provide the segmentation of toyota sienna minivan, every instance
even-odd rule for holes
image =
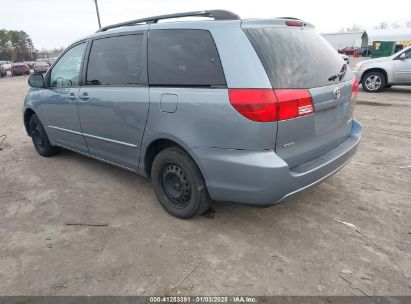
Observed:
[[[354,155],[362,135],[362,126],[352,117],[359,84],[342,58],[319,34],[310,23],[295,18],[241,19],[232,12],[216,10],[159,16],[131,21],[104,27],[91,36],[76,41],[61,54],[45,75],[37,74],[29,78],[30,89],[24,103],[24,125],[38,153],[47,157],[57,154],[61,149],[68,149],[129,170],[150,178],[157,198],[166,211],[179,218],[189,218],[204,212],[212,201],[224,201],[261,206],[270,206],[322,181],[343,167]],[[181,17],[204,17],[199,20],[176,22]],[[174,22],[157,22],[171,18]]]

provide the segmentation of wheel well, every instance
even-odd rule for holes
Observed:
[[[151,171],[151,167],[156,156],[160,151],[170,147],[175,146],[179,147],[184,150],[180,145],[173,141],[169,139],[161,138],[163,139],[157,139],[150,144],[147,149],[146,152],[144,159],[144,169],[146,172],[147,176],[150,176]]]
[[[31,117],[36,113],[31,109],[30,108],[26,110],[24,114],[24,124],[27,134],[30,136],[29,124]]]
[[[370,72],[373,71],[381,72],[385,77],[386,82],[388,82],[388,79],[387,74],[385,70],[381,68],[373,68],[366,70],[362,75],[361,80],[361,84],[363,80],[365,75]]]
[[[156,155],[161,151],[166,148],[174,146],[177,146],[184,150],[186,150],[185,149],[175,142],[171,140],[167,139],[158,139],[154,141],[148,146],[148,147],[146,151],[144,161],[144,165],[145,171],[148,177],[150,177],[151,169],[153,161]]]

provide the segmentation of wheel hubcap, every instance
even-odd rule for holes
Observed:
[[[188,205],[191,193],[191,186],[187,176],[181,167],[174,164],[170,164],[163,168],[161,176],[161,184],[164,191],[166,195],[172,202],[175,206],[179,208],[183,208]]]
[[[381,87],[382,81],[382,80],[379,76],[375,75],[370,75],[370,76],[366,78],[365,84],[367,88],[368,89],[372,91],[377,90]]]

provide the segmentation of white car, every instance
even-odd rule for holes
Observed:
[[[12,63],[9,61],[1,61],[0,64],[1,65],[3,66],[4,70],[11,70]]]
[[[391,56],[371,59],[360,62],[354,68],[354,72],[358,80],[362,85],[363,89],[368,92],[379,92],[388,87],[395,85],[411,85],[411,46],[409,46]]]

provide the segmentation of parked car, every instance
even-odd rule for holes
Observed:
[[[355,54],[359,54],[357,55],[361,54],[361,52],[360,48],[354,47],[344,47],[346,48],[339,49],[338,52],[339,53],[341,54],[353,56]]]
[[[366,60],[359,63],[354,67],[354,72],[358,80],[362,85],[363,89],[368,92],[379,92],[393,85],[411,85],[411,46],[410,46],[388,57],[383,57]]]
[[[8,70],[11,70],[12,63],[9,61],[0,61],[0,66],[1,64],[6,71]]]
[[[36,73],[29,78],[29,83],[33,88],[27,94],[24,105],[24,122],[26,130],[39,154],[46,157],[54,155],[63,147],[129,170],[150,178],[157,198],[166,211],[179,218],[188,218],[204,212],[212,201],[225,201],[262,206],[273,205],[322,181],[343,167],[355,153],[362,134],[362,127],[352,116],[358,87],[358,83],[342,58],[317,32],[311,24],[296,19],[282,18],[263,20],[249,19],[243,20],[229,11],[204,11],[147,18],[105,27],[94,34],[76,42],[66,49],[45,76]],[[160,20],[188,16],[206,16],[216,19],[208,21],[156,22]]]
[[[34,67],[35,61],[26,61],[26,63],[29,67],[31,69],[35,68]]]
[[[35,61],[37,62],[44,62],[50,65],[51,65],[51,60],[48,58],[40,58]]]
[[[12,76],[25,75],[30,75],[30,70],[29,66],[26,63],[22,62],[18,62],[20,63],[13,63],[11,69],[11,74]]]
[[[7,76],[7,72],[6,71],[2,65],[0,65],[0,76],[1,78]]]
[[[43,61],[38,61],[40,62],[35,62],[34,67],[34,73],[45,73],[47,72],[49,68],[49,64],[48,63]]]

